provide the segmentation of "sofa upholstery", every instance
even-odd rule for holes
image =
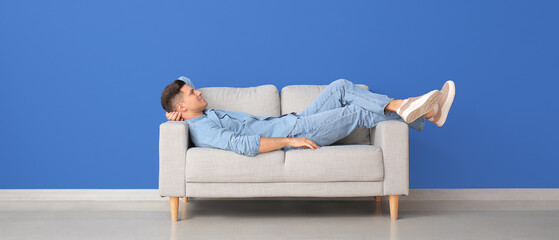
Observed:
[[[189,138],[188,123],[184,121],[168,121],[160,125],[159,152],[160,161],[159,178],[159,189],[161,197],[170,197],[172,206],[178,197],[214,197],[218,198],[253,197],[358,197],[390,195],[391,215],[393,220],[392,210],[393,196],[397,207],[397,195],[409,195],[409,163],[408,126],[403,122],[392,120],[380,122],[375,128],[358,128],[349,135],[329,146],[324,146],[316,150],[307,149],[277,150],[259,154],[253,157],[241,155],[234,152],[212,148],[202,148],[193,145]],[[300,114],[328,85],[293,85],[284,87],[280,94],[273,84],[247,88],[215,87],[200,88],[209,108],[246,112],[262,118],[295,112]],[[366,85],[358,84],[361,88],[368,89]]]

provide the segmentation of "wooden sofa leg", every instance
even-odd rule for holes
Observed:
[[[376,202],[381,202],[381,196],[376,196]]]
[[[390,210],[391,220],[397,220],[398,216],[398,201],[399,195],[389,195],[389,202]]]
[[[186,196],[182,198],[182,201],[186,203],[187,201],[188,203],[189,198],[188,200],[188,196],[187,198]]]
[[[179,203],[179,197],[170,197],[170,203],[171,217],[173,222],[174,222],[178,221],[178,217]]]

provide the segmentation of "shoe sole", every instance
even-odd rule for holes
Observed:
[[[440,110],[441,111],[441,115],[439,121],[435,122],[437,126],[442,127],[446,121],[448,114],[454,99],[455,93],[455,85],[453,81],[447,81],[448,84],[449,82],[449,92],[446,99],[445,100],[443,105]]]
[[[408,107],[403,113],[402,115],[406,116],[404,120],[406,123],[410,123],[414,121],[418,118],[428,113],[432,109],[434,108],[441,93],[437,90],[434,90],[424,95],[419,99],[412,103]],[[416,108],[416,109],[412,111],[409,109],[413,109]]]

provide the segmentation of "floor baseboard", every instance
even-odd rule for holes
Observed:
[[[161,201],[168,201],[168,197],[160,197],[158,189],[0,189],[0,201],[46,201],[50,200],[57,201]],[[400,196],[399,200],[559,200],[559,188],[547,188],[543,189],[529,188],[523,188],[521,189],[410,189],[410,194],[406,196]],[[272,198],[234,198],[237,200],[244,199],[248,200],[253,199],[267,199],[271,200],[296,199],[303,199],[322,200],[333,199],[356,200],[374,199],[374,197],[355,197],[333,198],[301,198],[276,197]],[[194,199],[216,199],[214,198],[191,198]],[[233,199],[231,198],[219,198],[222,200]]]

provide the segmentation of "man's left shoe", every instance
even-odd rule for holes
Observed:
[[[418,97],[413,97],[405,99],[400,106],[396,111],[400,116],[406,123],[411,123],[420,117],[424,115],[434,108],[438,101],[441,95],[441,92],[437,90],[433,90],[428,93]]]

